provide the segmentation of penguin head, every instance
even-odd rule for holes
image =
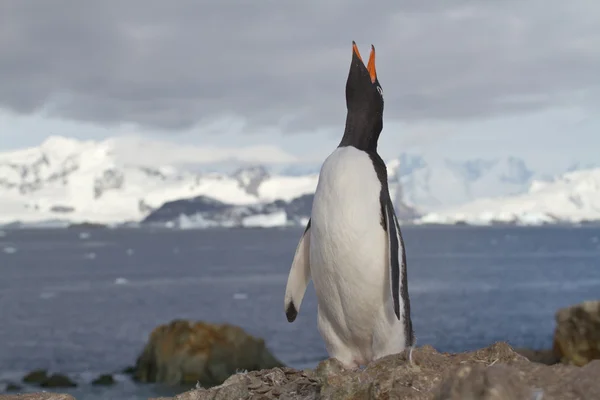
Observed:
[[[366,66],[363,62],[356,43],[352,41],[352,57],[350,69],[346,85],[346,98],[347,108],[349,112],[361,113],[382,116],[384,106],[383,91],[377,77],[375,62],[375,47],[371,45],[370,57]]]
[[[376,143],[383,126],[383,112],[384,106],[383,91],[377,77],[375,62],[375,49],[372,44],[368,64],[365,66],[355,42],[352,41],[352,60],[346,84],[346,95],[347,113],[346,130],[344,142],[350,144],[371,148],[376,147]]]

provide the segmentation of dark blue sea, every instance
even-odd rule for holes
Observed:
[[[310,285],[298,318],[293,324],[287,322],[283,309],[283,298],[289,266],[302,229],[177,230],[107,229],[3,230],[0,235],[0,380],[19,381],[26,372],[40,367],[67,374],[79,383],[79,388],[60,391],[72,393],[78,400],[105,399],[140,399],[172,393],[172,389],[149,385],[137,386],[124,375],[117,375],[118,384],[110,388],[94,388],[88,383],[99,374],[119,371],[133,364],[153,327],[177,318],[234,323],[263,338],[276,357],[294,368],[312,367],[327,356],[316,326],[316,304],[314,290]],[[409,284],[417,345],[430,344],[442,351],[462,351],[488,345],[496,341],[507,341],[515,346],[542,348],[551,346],[555,310],[584,300],[600,298],[600,228],[573,227],[404,227],[403,232],[407,249]]]

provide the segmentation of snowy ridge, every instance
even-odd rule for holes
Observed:
[[[533,181],[527,193],[507,197],[480,199],[457,207],[453,207],[429,213],[418,219],[417,223],[451,224],[462,223],[481,225],[487,225],[497,223],[506,223],[522,225],[535,225],[559,223],[568,223],[575,224],[596,221],[600,221],[600,167],[592,169],[570,172],[556,178],[551,182]]]
[[[0,154],[0,223],[7,224],[16,221],[30,223],[51,220],[64,220],[75,223],[90,222],[110,224],[128,221],[138,221],[166,202],[184,198],[206,195],[219,201],[231,204],[252,204],[284,198],[291,199],[313,190],[316,185],[317,176],[306,176],[295,178],[270,176],[260,167],[250,168],[246,171],[238,171],[232,175],[217,173],[199,173],[171,165],[140,164],[149,159],[165,159],[182,164],[191,163],[193,156],[189,149],[183,149],[181,160],[176,158],[181,148],[170,145],[172,149],[163,149],[162,157],[157,157],[156,142],[143,143],[139,140],[113,138],[101,142],[81,141],[59,137],[50,137],[38,147]],[[253,157],[248,152],[237,150],[242,156],[241,161],[252,161]],[[268,161],[281,162],[277,154]],[[204,154],[202,149],[196,153]]]
[[[540,178],[526,166],[522,160],[514,157],[509,157],[491,160],[477,159],[462,161],[447,159],[426,160],[422,156],[413,154],[402,154],[397,161],[400,182],[404,190],[404,200],[407,204],[417,208],[423,212],[464,204],[479,198],[507,196],[526,192],[534,178]]]
[[[221,154],[221,159],[212,155],[204,158],[205,149],[195,149],[167,144],[161,147],[158,142],[131,138],[113,138],[102,141],[80,141],[53,135],[39,146],[0,154],[0,224],[18,223],[59,226],[66,223],[87,223],[118,224],[145,220],[163,205],[180,200],[202,197],[203,208],[212,201],[222,204],[226,213],[219,216],[214,206],[207,214],[187,213],[188,209],[180,215],[169,217],[189,225],[194,218],[209,218],[220,226],[268,226],[296,223],[303,220],[312,199],[306,200],[303,195],[315,193],[319,172],[295,176],[272,175],[265,166],[248,164],[256,159],[256,154],[244,149],[234,149],[233,153],[245,165],[232,173],[209,172],[205,173],[196,172],[187,167],[197,155],[197,163],[221,162],[231,158],[231,154]],[[280,151],[267,156],[266,163],[290,162]],[[282,218],[282,211],[285,207],[294,217]],[[149,163],[149,160],[169,160],[172,164]],[[260,205],[269,205],[267,214],[262,213]],[[390,189],[395,194],[397,184],[391,181]],[[412,211],[400,204],[400,209]],[[228,215],[232,220],[224,220]]]
[[[0,225],[18,222],[43,226],[63,226],[70,223],[115,224],[149,222],[185,227],[198,226],[263,226],[304,225],[309,217],[313,194],[318,182],[319,165],[311,166],[275,147],[264,145],[230,149],[176,145],[172,143],[128,137],[94,141],[84,141],[52,136],[39,146],[0,154]],[[598,208],[598,169],[574,171],[550,181],[528,168],[522,160],[512,157],[489,160],[471,160],[427,159],[417,154],[401,154],[399,158],[387,161],[389,188],[399,218],[405,222],[453,224],[459,222],[486,224],[497,222],[507,223],[576,222],[600,219]],[[229,172],[206,172],[209,166],[226,166]]]

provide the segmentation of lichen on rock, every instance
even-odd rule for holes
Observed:
[[[252,371],[283,366],[266,348],[264,340],[249,335],[242,328],[227,324],[211,324],[203,322],[194,322],[183,320],[175,320],[170,323],[159,326],[152,331],[148,342],[137,361],[133,377],[140,382],[161,382],[171,384],[199,384],[206,387],[222,384],[228,377],[240,370]]]
[[[555,317],[556,323],[553,346],[555,351],[563,363],[569,363],[579,366],[583,366],[596,359],[600,359],[600,301],[587,301],[580,304],[558,310]]]

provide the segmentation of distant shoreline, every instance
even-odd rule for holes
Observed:
[[[47,224],[43,222],[21,224],[23,223],[14,222],[4,225],[0,225],[0,230],[6,231],[17,230],[87,230],[97,230],[101,229],[120,230],[151,230],[172,231],[222,230],[251,230],[304,229],[304,226],[300,225],[265,226],[229,226],[192,227],[190,228],[170,227],[163,224],[134,224],[128,223],[111,225],[98,223],[81,223],[73,224],[65,223],[60,226],[56,224]],[[600,221],[590,221],[578,223],[560,222],[553,223],[525,224],[514,222],[494,222],[487,224],[476,224],[464,222],[447,223],[417,223],[405,221],[400,223],[402,227],[419,228],[522,228],[526,229],[537,228],[600,228]]]

